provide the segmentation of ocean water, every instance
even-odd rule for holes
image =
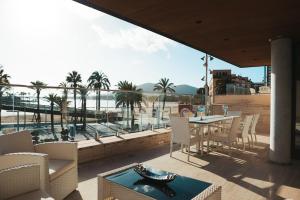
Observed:
[[[116,111],[120,112],[125,109],[123,108],[116,108],[116,104],[115,100],[108,100],[102,99],[101,102],[101,110],[104,111],[112,111],[110,112]],[[87,109],[90,110],[96,110],[96,100],[92,99],[88,99],[87,102]],[[40,103],[40,110],[45,109],[45,105],[47,109],[50,105],[50,102],[47,101],[43,98],[41,98]],[[142,105],[145,111],[144,112],[148,113],[152,112],[152,103],[148,102],[148,103]],[[16,116],[17,114],[17,112],[2,110],[2,116]],[[166,102],[166,109],[172,107],[172,109],[176,108],[178,105],[178,103],[176,102]],[[77,99],[76,104],[77,108],[81,108],[81,100],[79,99]],[[69,106],[69,107],[73,107],[74,106],[74,102],[73,99],[69,98],[70,103]],[[160,102],[156,102],[155,105],[156,109],[158,107],[162,107],[162,103]],[[20,115],[24,113],[20,111],[19,113]],[[34,105],[36,105],[36,103],[31,103]]]
[[[115,108],[115,100],[101,100],[101,110],[108,110],[110,111],[119,110],[122,108]],[[87,109],[90,110],[95,110],[96,108],[96,101],[94,100],[87,100]],[[16,116],[17,114],[17,112],[2,110],[2,116]],[[45,106],[50,106],[50,102],[47,101],[43,99],[41,99],[40,102],[40,107],[41,111]],[[81,100],[77,100],[76,103],[77,108],[81,108]],[[70,101],[72,102],[69,105],[69,107],[74,107],[74,101]],[[34,104],[36,105],[36,103],[31,103]],[[20,113],[24,113],[22,112],[20,111]]]

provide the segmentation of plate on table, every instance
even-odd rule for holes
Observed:
[[[176,174],[168,172],[162,170],[154,169],[150,167],[145,166],[141,164],[138,164],[138,165],[134,167],[134,171],[144,178],[152,181],[164,183],[172,181],[176,178]]]

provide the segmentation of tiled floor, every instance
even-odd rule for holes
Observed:
[[[195,155],[195,157],[191,157],[191,162],[188,163],[186,154],[178,151],[173,154],[174,158],[169,158],[169,146],[167,145],[146,151],[117,156],[112,158],[99,160],[84,164],[79,166],[79,185],[78,190],[69,195],[66,200],[78,200],[82,199],[91,200],[97,200],[97,174],[136,162],[143,162],[151,166],[162,169],[174,172],[178,174],[214,183],[222,186],[222,198],[226,200],[269,199],[292,199],[296,200],[300,199],[300,161],[295,161],[290,165],[279,165],[270,163],[267,159],[268,147],[268,137],[264,136],[259,136],[259,143],[252,149],[245,152],[239,151],[235,151],[229,156],[225,153],[219,153],[222,151],[215,151],[203,156]]]

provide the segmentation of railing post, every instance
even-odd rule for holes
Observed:
[[[19,111],[17,111],[17,130],[19,133]]]
[[[12,95],[12,99],[13,109],[14,112],[15,103],[14,102],[14,92]]]
[[[106,106],[107,104],[106,108],[107,122],[107,127],[108,125],[109,120],[108,111],[108,93],[107,91],[106,100]],[[100,97],[101,99],[101,96]]]
[[[99,135],[96,129],[95,131],[95,138],[94,139],[98,141],[99,139]]]
[[[142,116],[142,111],[140,111],[140,130],[143,131],[143,126],[142,119],[143,121]]]

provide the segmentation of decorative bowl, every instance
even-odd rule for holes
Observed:
[[[176,178],[176,174],[160,170],[147,167],[141,164],[138,164],[138,165],[134,167],[134,171],[144,178],[152,181],[164,183],[172,181]]]

